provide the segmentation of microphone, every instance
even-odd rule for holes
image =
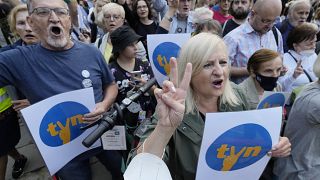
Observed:
[[[101,121],[97,128],[88,135],[82,142],[83,145],[88,148],[89,147],[97,140],[100,138],[103,133],[107,131],[112,129],[118,120],[122,119],[123,115],[122,116],[122,111],[129,106],[132,102],[136,100],[142,95],[146,92],[155,84],[156,84],[156,80],[157,79],[153,78],[148,81],[148,82],[138,89],[135,93],[130,96],[123,99],[120,106],[116,103],[115,103],[113,108],[104,114],[102,118],[97,121]],[[91,124],[87,126],[80,129],[86,129],[93,126],[92,124]]]

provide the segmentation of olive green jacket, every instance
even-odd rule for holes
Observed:
[[[246,79],[241,83],[238,86],[244,94],[249,105],[249,109],[252,110],[256,109],[260,101],[259,94],[257,90],[255,85],[254,80],[250,75],[247,79]],[[273,92],[281,92],[282,90],[281,86],[279,83],[276,88],[274,88]]]
[[[163,159],[166,163],[171,173],[172,178],[175,180],[194,180],[195,178],[198,160],[202,139],[204,127],[204,121],[198,113],[196,114],[185,114],[182,122],[177,129],[173,135],[169,142]],[[238,87],[235,87],[235,92],[238,98],[239,96],[242,101],[240,105],[233,107],[224,104],[220,105],[219,110],[221,112],[238,111],[247,110],[248,106],[241,91]],[[141,125],[137,134],[141,139],[141,143],[150,135],[155,128],[157,124],[157,118],[153,118],[148,122]],[[133,149],[129,158],[129,162],[135,155],[137,149]]]

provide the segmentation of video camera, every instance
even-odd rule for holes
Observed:
[[[156,79],[152,78],[145,84],[136,91],[136,92],[122,100],[121,104],[115,103],[111,109],[103,115],[103,117],[95,122],[81,128],[81,130],[84,130],[89,128],[97,124],[99,124],[97,128],[93,131],[84,139],[82,143],[85,147],[89,147],[101,137],[103,133],[107,131],[112,129],[116,123],[122,119],[123,119],[123,115],[122,111],[129,106],[132,102],[136,100],[142,95],[148,91],[155,83],[156,85]]]

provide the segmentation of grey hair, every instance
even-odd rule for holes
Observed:
[[[26,1],[28,12],[30,15],[33,10],[33,4],[37,1],[41,1],[39,0],[28,0]],[[67,3],[65,1],[61,0],[59,1],[63,1],[65,6],[65,8],[69,9]]]

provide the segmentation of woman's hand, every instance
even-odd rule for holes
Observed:
[[[294,71],[293,78],[295,79],[299,76],[304,73],[303,69],[301,65],[302,61],[300,59],[297,63],[297,65]]]
[[[291,151],[291,143],[290,143],[288,138],[286,137],[280,137],[278,144],[275,145],[269,153],[272,157],[285,157],[290,155]]]
[[[185,69],[185,72],[182,81],[178,85],[178,77],[177,62],[175,58],[171,58],[170,63],[171,69],[170,76],[172,81],[164,81],[162,89],[157,88],[154,92],[156,98],[158,103],[156,109],[156,114],[159,120],[158,122],[158,126],[167,128],[169,127],[175,129],[178,127],[182,120],[185,109],[185,100],[191,79],[192,67],[191,63],[188,63]]]

